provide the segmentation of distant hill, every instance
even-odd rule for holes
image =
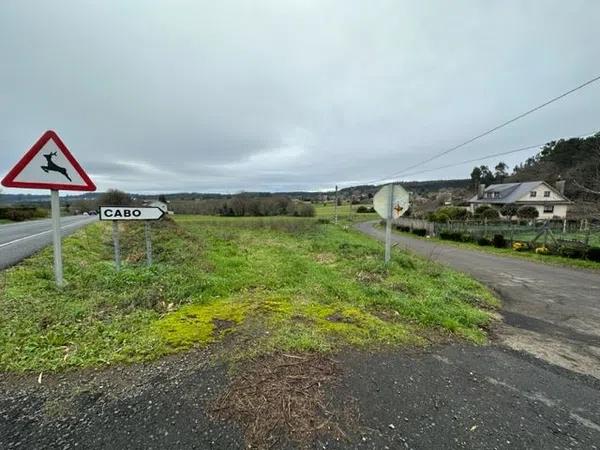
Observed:
[[[506,180],[512,182],[542,180],[553,183],[559,179],[566,180],[565,193],[572,200],[591,202],[600,202],[600,132],[586,138],[574,138],[548,142],[537,155],[528,159],[522,164],[515,167],[512,174]]]
[[[471,181],[467,179],[449,180],[413,181],[399,182],[408,190],[420,194],[425,194],[447,188],[468,188]],[[326,192],[304,191],[277,192],[273,193],[267,192],[251,192],[243,193],[256,197],[281,196],[306,200],[320,200],[324,197],[333,197],[335,192],[331,190]],[[47,204],[50,199],[49,195],[31,194],[0,194],[0,204]],[[231,194],[184,192],[179,193],[163,194],[167,200],[201,200],[227,198],[232,198]],[[353,196],[363,196],[372,197],[382,185],[361,185],[340,189],[338,195],[343,199]],[[69,195],[64,198],[64,201],[95,200],[103,193],[97,192]],[[157,195],[131,193],[132,197],[140,199],[156,199]]]

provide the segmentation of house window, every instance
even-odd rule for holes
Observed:
[[[486,192],[486,197],[488,198],[492,198],[492,192],[488,192],[487,194]]]
[[[543,213],[553,213],[554,211],[554,205],[544,205]]]
[[[549,196],[550,198],[550,191],[544,191],[544,197],[548,198]]]
[[[493,194],[494,198],[500,198],[500,193],[498,192],[494,192]]]
[[[531,191],[530,193],[530,197],[532,197],[532,198],[537,196],[537,192],[535,191]]]

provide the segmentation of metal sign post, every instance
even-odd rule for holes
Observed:
[[[337,224],[338,222],[338,187],[336,184],[335,189],[335,199],[334,212],[335,210],[334,217],[334,223]]]
[[[391,257],[392,225],[392,220],[405,214],[408,209],[409,203],[409,195],[406,190],[399,185],[390,184],[381,188],[375,195],[373,199],[373,206],[376,211],[382,218],[386,220],[385,241],[385,253],[384,260],[386,264],[390,261]]]
[[[54,265],[55,283],[60,287],[64,285],[62,260],[60,215],[59,191],[53,189],[51,192],[51,212],[52,224],[53,246]]]
[[[117,272],[120,271],[121,262],[120,253],[119,228],[117,221],[112,221],[112,235],[114,247],[115,267]]]
[[[392,225],[393,203],[393,195],[389,195],[388,209],[387,214],[386,222],[385,245],[385,252],[384,261],[386,265],[389,261],[391,256],[391,241]]]
[[[149,220],[144,222],[146,249],[147,263],[148,267],[152,265],[152,246],[150,230],[150,224]]]
[[[149,267],[152,263],[152,247],[151,238],[150,221],[160,219],[164,216],[165,211],[157,207],[140,207],[118,206],[100,206],[99,220],[104,221],[112,221],[113,231],[113,237],[115,256],[115,267],[118,272],[120,269],[120,251],[119,238],[118,221],[144,221],[144,230],[146,251],[147,263]]]
[[[82,191],[95,191],[96,187],[59,137],[53,130],[47,130],[17,163],[2,180],[2,185],[8,187],[31,189],[51,189],[51,209],[54,261],[54,270],[56,286],[64,286],[61,244],[60,211],[59,190]]]

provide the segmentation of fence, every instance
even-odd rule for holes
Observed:
[[[531,242],[535,240],[540,243],[577,243],[587,246],[600,246],[600,224],[591,224],[587,221],[553,221],[539,222],[481,221],[474,220],[470,221],[452,221],[434,225],[434,235],[445,231],[469,234],[476,238],[482,237],[491,238],[495,235],[500,234],[507,240],[511,242],[518,241]]]
[[[416,229],[425,229],[428,235],[435,236],[436,234],[436,227],[436,223],[421,219],[417,219],[404,217],[401,217],[394,220],[394,224],[400,226],[409,227],[411,230]]]

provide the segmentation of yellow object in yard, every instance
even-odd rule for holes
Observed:
[[[523,242],[520,242],[516,241],[518,242],[514,242],[512,246],[513,250],[518,251],[524,251],[528,249],[529,248],[527,244]]]

